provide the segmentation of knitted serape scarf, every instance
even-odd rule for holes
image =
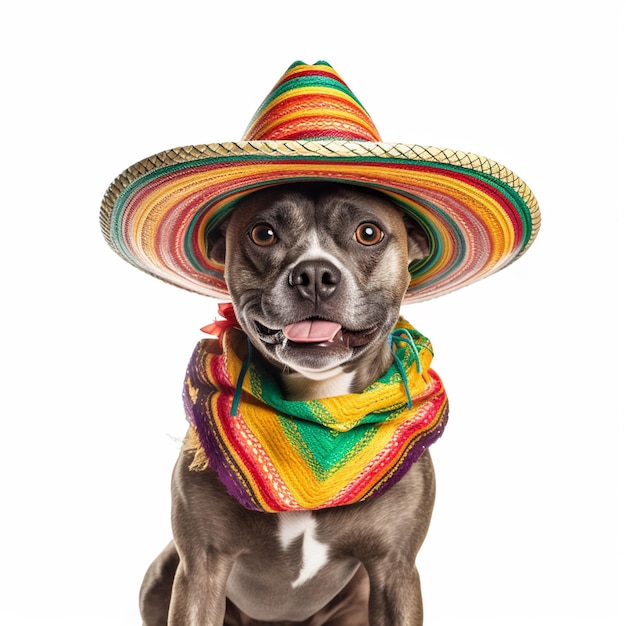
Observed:
[[[380,495],[399,480],[430,444],[442,434],[447,418],[447,397],[439,377],[429,367],[433,354],[429,341],[401,319],[390,338],[396,361],[382,377],[362,392],[310,401],[289,401],[284,398],[276,381],[255,357],[248,359],[249,344],[245,335],[233,326],[224,329],[219,340],[207,339],[199,342],[189,363],[183,394],[186,413],[191,427],[185,446],[196,453],[190,469],[212,468],[233,497],[248,509],[269,512],[322,509],[355,503]]]

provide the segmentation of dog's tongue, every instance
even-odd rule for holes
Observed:
[[[341,325],[337,323],[324,320],[307,320],[286,326],[283,330],[286,337],[291,341],[301,343],[319,343],[332,341],[341,330]]]

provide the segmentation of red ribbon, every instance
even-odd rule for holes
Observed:
[[[217,320],[201,328],[201,331],[221,339],[222,336],[225,331],[230,328],[241,328],[237,320],[232,302],[218,303],[218,313],[225,319],[221,320]]]

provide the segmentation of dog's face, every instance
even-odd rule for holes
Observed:
[[[428,254],[427,238],[415,226],[408,229],[399,209],[381,195],[354,186],[309,184],[277,187],[260,191],[244,199],[211,242],[212,258],[225,262],[227,283],[239,323],[256,349],[271,363],[282,370],[288,368],[308,378],[322,380],[342,369],[348,371],[370,355],[379,354],[398,317],[401,303],[410,279],[408,268],[409,262]]]

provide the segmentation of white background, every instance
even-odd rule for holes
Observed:
[[[0,623],[10,625],[139,625],[136,594],[146,566],[169,537],[169,476],[185,426],[180,397],[184,369],[202,325],[214,320],[217,303],[165,285],[131,268],[108,249],[98,229],[99,203],[110,181],[130,164],[161,150],[187,144],[239,139],[260,101],[293,60],[329,60],[368,109],[385,140],[453,148],[482,154],[506,164],[528,183],[540,201],[544,222],[536,243],[522,260],[498,275],[446,297],[404,309],[405,316],[435,343],[435,367],[446,383],[451,402],[449,429],[433,449],[438,475],[438,499],[430,533],[419,559],[428,626],[613,626],[623,623],[624,507],[624,356],[618,339],[623,321],[624,160],[623,101],[618,101],[626,69],[617,49],[626,32],[615,2],[542,1],[314,2],[71,2],[5,2],[0,19],[2,63],[1,133],[2,377],[0,437],[1,488]]]

